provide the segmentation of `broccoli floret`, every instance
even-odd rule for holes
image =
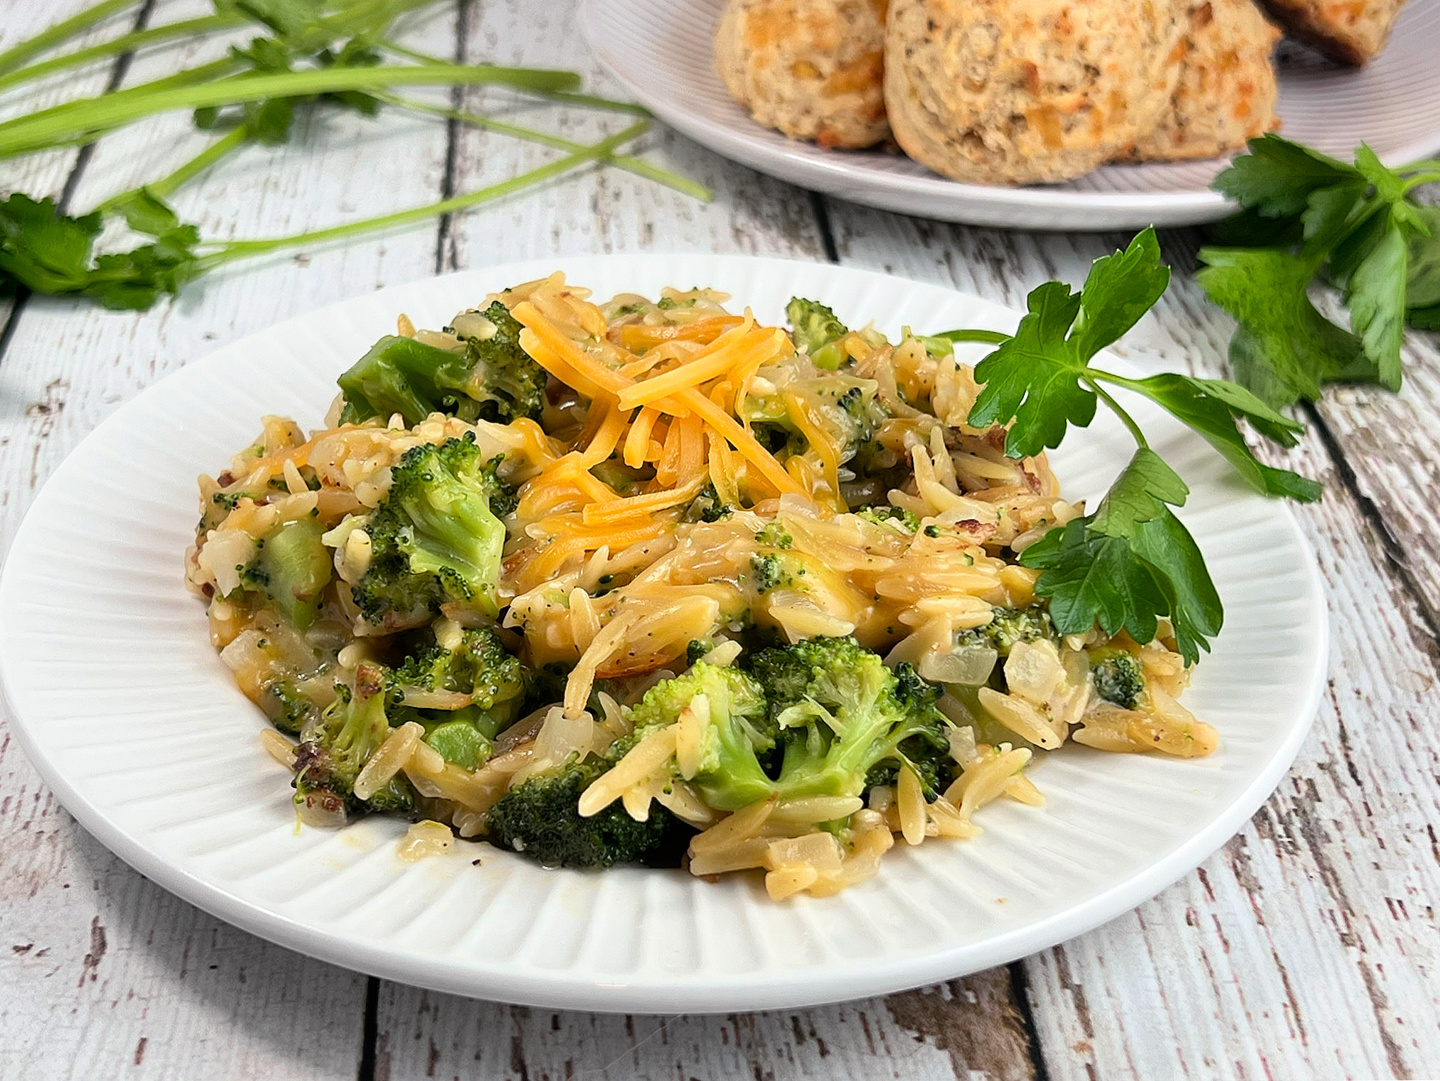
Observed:
[[[854,512],[859,517],[874,524],[897,529],[912,535],[920,530],[920,519],[912,511],[886,504],[879,504],[862,508]]]
[[[478,419],[507,422],[524,417],[538,419],[543,409],[547,376],[543,368],[524,351],[520,344],[521,327],[504,305],[496,300],[483,313],[483,317],[496,328],[494,334],[487,337],[471,337],[466,340],[466,356],[471,364],[470,374],[462,389],[465,394],[479,404]]]
[[[816,301],[795,297],[787,304],[786,315],[796,347],[805,351],[816,367],[833,371],[840,366],[842,356],[837,343],[850,331],[836,316],[831,308]]]
[[[761,544],[782,549],[790,549],[794,542],[793,536],[777,522],[773,521],[763,526],[755,535],[755,540]]]
[[[692,666],[714,649],[715,643],[711,638],[690,641],[687,646],[686,657],[687,668]]]
[[[447,350],[405,337],[385,335],[338,380],[345,402],[340,418],[342,423],[356,423],[375,417],[385,419],[397,412],[412,426],[433,412],[447,413],[466,421],[487,420],[506,422],[521,417],[538,418],[544,402],[545,372],[519,345],[520,327],[503,304],[496,301],[481,315],[496,330],[489,337],[463,336],[464,352]]]
[[[774,787],[765,767],[774,764],[771,753],[777,749],[779,728],[771,716],[762,688],[752,676],[740,669],[716,666],[700,661],[680,676],[660,681],[646,693],[641,701],[625,711],[635,730],[627,740],[611,746],[610,755],[616,762],[649,730],[674,723],[701,695],[707,704],[705,734],[697,756],[699,766],[694,781],[711,805],[724,810],[734,810],[768,796]]]
[[[1091,653],[1091,678],[1096,693],[1102,698],[1125,709],[1134,709],[1147,686],[1141,665],[1130,652],[1119,649],[1095,651]]]
[[[523,664],[506,650],[497,632],[488,627],[463,630],[459,643],[451,650],[433,641],[408,657],[392,675],[392,714],[397,724],[414,719],[427,728],[426,740],[450,761],[462,764],[472,756],[472,750],[459,750],[461,736],[453,731],[437,737],[437,730],[461,723],[468,725],[480,740],[469,742],[482,761],[488,757],[490,742],[519,717],[528,684]],[[423,690],[450,691],[473,696],[471,704],[456,710],[422,709],[403,705],[403,694],[406,687]],[[452,759],[445,746],[455,746],[460,757]]]
[[[1044,639],[1058,644],[1058,637],[1047,607],[1041,604],[1034,604],[1023,607],[1011,608],[998,607],[993,609],[991,621],[986,625],[958,632],[955,636],[956,646],[990,646],[1002,658],[1007,657],[1013,646],[1019,642],[1031,642]]]
[[[714,522],[728,518],[735,509],[722,503],[713,485],[708,483],[690,504],[683,517],[683,521],[688,523],[699,522]]]
[[[264,538],[259,547],[256,562],[243,574],[247,581],[267,593],[279,613],[295,627],[305,631],[313,624],[319,612],[320,596],[331,581],[333,566],[331,555],[320,540],[325,529],[315,518],[303,518],[282,524]]]
[[[904,664],[892,673],[878,655],[860,646],[853,638],[817,638],[757,653],[750,669],[766,692],[772,717],[785,735],[785,755],[775,787],[784,796],[820,795],[853,796],[880,780],[892,780],[900,765],[912,765],[932,798],[949,778],[947,722],[934,704],[939,694]]]
[[[775,589],[794,585],[795,576],[786,567],[783,557],[777,553],[762,553],[752,556],[750,562],[752,582],[757,596],[762,596]]]
[[[272,682],[264,688],[260,703],[267,716],[278,729],[293,735],[300,735],[310,722],[318,716],[318,711],[311,699],[301,693],[292,679],[282,678]]]
[[[876,429],[890,414],[876,396],[877,384],[841,373],[826,374],[814,378],[798,379],[785,384],[784,391],[800,396],[807,402],[810,418],[829,434],[839,448],[839,460],[843,464],[860,456],[863,464],[872,448]],[[809,440],[790,414],[785,393],[747,396],[744,410],[757,438],[773,453],[785,455],[803,453],[809,446]]]
[[[896,684],[894,692],[896,698],[918,714],[930,716],[939,723],[930,725],[901,741],[898,747],[900,754],[915,770],[927,799],[932,801],[942,793],[952,778],[955,766],[945,725],[936,707],[942,688],[923,680],[909,663],[902,663],[894,669]],[[866,788],[880,785],[893,786],[897,780],[900,762],[892,758],[872,768],[866,776]]]
[[[386,710],[390,674],[383,666],[365,663],[357,671],[354,690],[340,685],[337,700],[324,712],[317,730],[296,749],[295,802],[318,802],[327,806],[343,807],[348,811],[385,811],[412,812],[415,804],[414,790],[399,775],[364,801],[354,795],[354,783],[366,761],[388,737],[391,728]]]
[[[426,444],[409,449],[392,468],[392,485],[385,501],[370,515],[364,526],[373,547],[369,568],[352,590],[356,605],[369,623],[389,631],[418,626],[447,605],[493,618],[499,612],[496,591],[506,530],[491,508],[508,495],[495,474],[495,461],[482,465],[478,447],[469,439],[452,439],[440,445]]]
[[[657,684],[629,714],[640,736],[652,725],[673,723],[703,695],[704,732],[697,751],[691,752],[685,776],[714,808],[731,811],[773,795],[782,798],[862,795],[875,770],[914,763],[932,793],[943,787],[945,769],[939,750],[948,748],[945,719],[934,706],[935,692],[909,670],[892,673],[877,655],[859,646],[853,638],[819,638],[763,651],[752,659],[749,673],[700,663],[683,676]],[[919,750],[922,762],[911,762],[910,749]]]
[[[611,765],[593,754],[585,758],[533,776],[510,789],[486,814],[486,827],[490,841],[547,865],[579,868],[608,867],[619,862],[657,861],[666,851],[677,855],[692,832],[662,807],[652,806],[648,818],[642,822],[631,817],[621,804],[614,803],[589,818],[578,813],[578,800],[585,789]]]

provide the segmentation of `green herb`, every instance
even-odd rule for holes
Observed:
[[[1241,205],[1242,213],[1216,229],[1217,244],[1201,249],[1198,279],[1209,297],[1239,321],[1229,351],[1237,379],[1273,407],[1319,396],[1325,385],[1337,381],[1374,382],[1396,391],[1401,386],[1401,342],[1406,322],[1429,329],[1440,322],[1440,210],[1415,204],[1411,194],[1418,185],[1440,179],[1440,162],[1427,161],[1391,170],[1363,143],[1349,165],[1273,134],[1250,140],[1249,149],[1216,178],[1214,187]],[[1348,329],[1325,318],[1310,300],[1311,286],[1322,279],[1339,287],[1348,316]]]
[[[23,66],[30,58],[82,33],[97,24],[135,6],[137,0],[102,0],[90,7],[14,46],[0,54],[0,72],[7,72]]]
[[[1121,419],[1139,447],[1094,513],[1054,529],[1021,553],[1021,563],[1042,570],[1035,592],[1049,599],[1056,628],[1063,634],[1081,634],[1097,624],[1109,635],[1123,628],[1142,644],[1155,638],[1161,617],[1169,620],[1180,652],[1192,664],[1223,623],[1223,610],[1197,545],[1170,508],[1184,505],[1189,488],[1149,445],[1139,424],[1106,388],[1120,388],[1148,398],[1201,435],[1227,458],[1247,484],[1264,494],[1313,501],[1321,495],[1317,482],[1259,462],[1237,426],[1243,418],[1261,437],[1292,447],[1301,428],[1237,384],[1170,373],[1136,379],[1093,366],[1094,355],[1126,333],[1163,294],[1170,280],[1152,228],[1138,235],[1125,251],[1097,260],[1078,294],[1061,282],[1047,282],[1033,291],[1018,329],[976,366],[976,379],[984,385],[967,420],[977,429],[1007,424],[1006,454],[1019,459],[1059,445],[1070,425],[1089,426],[1101,401]],[[938,336],[963,341],[970,332],[951,332]]]
[[[559,149],[573,151],[582,149],[581,144],[509,122],[467,111],[431,105],[418,100],[378,91],[376,97],[383,102],[413,111],[452,119],[474,127],[507,135]],[[640,176],[662,183],[703,202],[713,200],[713,192],[703,185],[634,157],[626,155],[612,155],[607,157],[608,163]],[[644,305],[632,305],[618,310],[617,314],[632,314]]]
[[[266,31],[219,59],[95,98],[83,98],[0,122],[0,159],[57,147],[88,144],[127,124],[170,109],[191,109],[197,127],[222,133],[202,151],[164,177],[107,199],[90,214],[66,216],[53,201],[15,193],[0,203],[0,294],[23,289],[43,294],[90,296],[113,308],[144,308],[215,267],[241,258],[422,221],[498,198],[590,161],[603,160],[702,199],[710,199],[709,189],[633,157],[613,153],[648,128],[643,121],[591,146],[502,121],[401,98],[392,89],[412,85],[498,85],[586,106],[646,113],[637,106],[574,92],[580,82],[574,72],[449,63],[386,41],[400,15],[433,5],[434,0],[215,0],[215,14],[123,34],[101,44],[26,65],[34,57],[135,6],[133,0],[107,0],[0,54],[0,88],[161,43],[192,38],[250,23]],[[184,184],[250,142],[275,145],[289,140],[299,109],[347,107],[370,117],[386,104],[443,116],[566,151],[565,156],[510,180],[433,204],[294,236],[225,242],[204,241],[195,227],[180,222],[165,201]],[[93,248],[109,217],[119,217],[149,241],[127,251],[95,255]],[[383,64],[382,50],[419,62]]]
[[[604,140],[511,179],[435,203],[320,230],[276,238],[218,243],[202,241],[195,226],[181,224],[167,205],[141,188],[122,204],[127,222],[135,231],[154,237],[153,241],[126,252],[93,256],[93,245],[103,226],[99,212],[76,217],[61,215],[52,199],[35,200],[18,192],[0,201],[0,292],[21,287],[45,295],[78,295],[98,298],[107,308],[146,309],[162,294],[174,295],[188,282],[225,263],[290,248],[319,244],[378,230],[404,226],[488,202],[600,158],[643,133],[648,126],[643,120]]]

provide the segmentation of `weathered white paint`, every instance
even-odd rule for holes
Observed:
[[[1369,508],[1346,493],[1335,460],[1313,438],[1293,460],[1331,485],[1325,505],[1300,513],[1328,581],[1336,630],[1330,697],[1296,768],[1243,834],[1196,872],[1126,918],[1023,964],[1024,997],[1003,969],[940,988],[824,1009],[726,1017],[626,1018],[512,1009],[380,983],[373,1063],[376,1078],[497,1077],[1036,1077],[1020,1007],[1031,1012],[1044,1075],[1053,1078],[1379,1077],[1440,1075],[1434,899],[1440,892],[1436,661],[1433,614],[1440,606],[1440,549],[1433,507],[1416,497],[1436,487],[1440,398],[1433,347],[1412,344],[1404,395],[1341,391],[1320,409]],[[0,737],[0,901],[10,946],[0,957],[0,1077],[355,1077],[362,1056],[365,980],[262,943],[169,897],[109,855],[59,809],[10,740]],[[34,491],[69,449],[118,403],[212,346],[331,300],[446,269],[593,251],[718,250],[824,258],[824,235],[809,196],[724,162],[672,133],[654,132],[642,145],[649,155],[716,188],[709,207],[617,170],[592,168],[452,222],[233,269],[142,315],[104,313],[82,304],[31,300],[0,363],[0,537],[9,537]],[[442,123],[394,116],[371,122],[342,117],[292,147],[247,151],[177,197],[180,212],[213,236],[275,235],[435,198],[446,188],[446,130]],[[1089,261],[1126,238],[1026,235],[940,226],[830,202],[825,207],[842,261],[954,285],[1018,305],[1029,287],[1056,275],[1078,281]],[[467,58],[575,67],[606,92],[565,8],[508,1],[463,9]],[[1167,300],[1126,341],[1135,361],[1219,371],[1229,326],[1182,274]],[[102,142],[75,191],[77,209],[170,168],[201,145],[180,116]],[[451,190],[466,191],[549,159],[555,152],[467,131],[457,143]],[[628,122],[475,92],[467,104],[585,141]],[[58,192],[75,159],[69,152],[6,164],[5,183],[36,192]],[[0,44],[80,6],[9,3],[0,22]],[[457,49],[455,13],[443,11],[412,32],[416,46],[447,56]],[[186,57],[178,50],[141,57],[129,80],[166,73]],[[1177,268],[1188,269],[1199,239],[1187,231],[1162,238]],[[163,5],[165,19],[205,8],[198,0]]]
[[[362,1055],[366,979],[262,942],[215,920],[152,885],[95,843],[56,803],[7,734],[0,738],[0,1032],[0,1078],[355,1078]],[[433,273],[437,233],[433,226],[218,275],[146,314],[108,313],[86,303],[32,299],[23,309],[0,370],[0,537],[10,537],[34,491],[76,442],[116,405],[186,361],[266,324],[346,296]],[[433,200],[440,190],[447,145],[443,124],[400,118],[370,122],[343,117],[304,137],[305,145],[247,152],[177,195],[177,210],[211,236],[263,236],[317,227],[346,217]],[[164,174],[204,145],[179,114],[141,125],[99,146],[76,189],[74,207],[81,211],[117,191]],[[3,165],[4,185],[58,192],[68,169],[23,162]],[[20,20],[43,25],[84,4],[11,3],[0,20],[7,32]],[[139,58],[128,82],[165,74],[198,55],[175,49]],[[447,49],[455,36],[453,12],[443,12],[414,38],[426,47]],[[163,19],[180,18],[210,9],[202,0],[172,0],[159,6]]]
[[[1440,1070],[1440,948],[1433,905],[1440,888],[1433,823],[1440,817],[1440,739],[1435,732],[1436,632],[1387,561],[1383,540],[1350,495],[1320,440],[1313,433],[1286,464],[1327,482],[1325,502],[1296,512],[1318,552],[1329,588],[1334,636],[1330,694],[1296,766],[1248,828],[1197,872],[1140,909],[1100,930],[1026,962],[1032,1005],[1049,1077],[1230,1077],[1427,1076]],[[1027,290],[1057,272],[1078,282],[1089,262],[1126,238],[1051,235],[1028,238],[926,224],[851,208],[831,207],[842,260],[1002,295],[1017,305]],[[1416,410],[1435,412],[1434,349],[1415,341],[1408,356],[1410,388],[1402,398],[1366,391],[1365,406],[1324,405],[1326,419],[1350,409],[1350,427],[1336,432],[1347,464],[1364,478],[1395,478],[1408,466],[1433,472],[1440,457]],[[1135,362],[1221,374],[1230,325],[1183,272],[1162,302],[1126,342]],[[1432,548],[1415,550],[1409,540],[1425,530],[1419,485],[1381,507],[1387,529],[1405,543],[1414,579],[1434,584],[1438,576]],[[1195,233],[1162,234],[1167,256],[1183,271],[1193,266]],[[1372,429],[1415,432],[1401,441],[1365,440]]]

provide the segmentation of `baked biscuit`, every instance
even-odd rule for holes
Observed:
[[[731,95],[760,123],[797,139],[810,140],[829,148],[866,148],[889,137],[882,88],[885,0],[728,0],[715,33],[716,68]]]
[[[1275,111],[1278,87],[1271,54],[1282,33],[1268,21],[1251,0],[1204,0],[1192,9],[1185,56],[1174,97],[1156,127],[1138,140],[1127,160],[1185,160],[1217,157],[1243,148],[1247,140],[1279,127]]]
[[[1359,66],[1376,56],[1384,47],[1404,0],[1265,0],[1269,12],[1289,35],[1310,44],[1332,58],[1343,63]]]
[[[908,155],[942,175],[982,184],[1056,182],[1080,176],[1133,147],[1142,134],[1153,130],[1172,99],[1178,80],[1189,4],[1159,0],[892,0],[886,33],[885,102],[895,138]]]

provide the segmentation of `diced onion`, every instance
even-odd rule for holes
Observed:
[[[1037,705],[1046,704],[1066,675],[1054,646],[1047,642],[1019,642],[1013,646],[1004,668],[1007,687],[1011,693]]]
[[[998,659],[998,654],[993,648],[982,646],[961,646],[950,652],[942,653],[926,653],[919,658],[916,667],[917,673],[928,681],[969,686],[980,686],[987,682]]]

